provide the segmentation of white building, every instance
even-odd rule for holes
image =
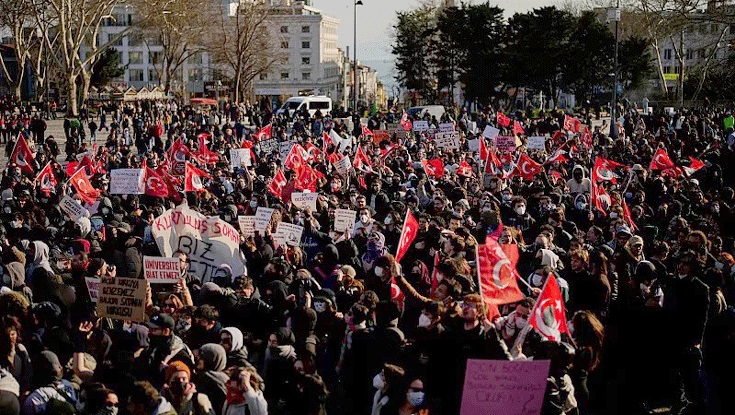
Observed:
[[[341,99],[342,83],[340,60],[342,56],[337,44],[338,19],[324,15],[321,11],[310,6],[304,1],[282,0],[269,0],[271,9],[267,25],[276,29],[280,46],[287,58],[283,64],[273,66],[269,72],[261,74],[254,82],[255,95],[260,98],[267,97],[277,106],[289,97],[301,94],[318,94],[332,97],[335,104]]]

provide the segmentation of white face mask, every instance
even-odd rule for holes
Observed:
[[[687,277],[687,275],[685,274],[678,274],[678,278],[681,279],[683,279]]]
[[[377,389],[382,389],[384,386],[384,381],[381,373],[379,373],[373,378],[373,382],[372,383],[374,388]]]
[[[22,223],[20,221],[14,220],[13,222],[12,220],[10,224],[12,228],[17,229],[22,227]]]
[[[223,221],[224,220],[226,222],[230,222],[232,220],[232,216],[230,215],[224,215]]]
[[[424,401],[425,397],[425,396],[424,392],[416,391],[412,391],[414,392],[409,392],[407,396],[408,398],[408,402],[415,407],[422,405]]]
[[[390,215],[385,218],[384,223],[385,225],[389,225],[392,224],[392,218]]]
[[[422,313],[419,317],[418,322],[418,327],[429,327],[431,323],[431,319],[429,317]]]
[[[361,214],[360,219],[363,224],[367,224],[368,223],[370,219],[368,215],[362,215]]]
[[[510,201],[512,198],[513,197],[509,194],[503,194],[502,196],[502,200],[508,202],[506,201]]]
[[[249,206],[250,204],[250,207],[254,209],[257,208],[258,204],[258,202],[256,201],[250,201]]]
[[[618,213],[616,212],[612,212],[609,214],[611,219],[615,219],[618,218]]]
[[[326,304],[322,302],[315,302],[314,305],[314,310],[318,313],[323,313],[326,309]]]
[[[647,284],[643,283],[641,283],[640,282],[639,287],[641,294],[645,296],[649,294],[650,292],[650,288]]]
[[[526,211],[526,208],[524,207],[517,207],[516,206],[515,211],[518,215],[524,215]]]
[[[580,202],[576,203],[577,210],[584,210],[586,207],[586,203],[584,202]]]
[[[543,281],[543,276],[538,274],[534,273],[531,278],[531,285],[538,287],[542,285]]]
[[[375,275],[378,277],[382,277],[384,271],[382,267],[375,267],[374,270]]]
[[[516,318],[516,326],[517,328],[522,329],[527,326],[528,322],[528,320],[520,316]]]

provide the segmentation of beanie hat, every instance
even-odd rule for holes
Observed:
[[[181,371],[186,372],[188,377],[191,378],[191,372],[188,366],[184,363],[180,361],[174,361],[167,366],[165,370],[165,381],[168,382],[174,374]]]

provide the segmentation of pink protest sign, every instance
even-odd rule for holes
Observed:
[[[461,415],[539,415],[541,411],[549,369],[550,361],[546,360],[538,361],[504,361],[468,359],[461,405]]]

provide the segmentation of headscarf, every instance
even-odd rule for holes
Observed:
[[[388,253],[387,249],[385,247],[385,236],[380,232],[374,232],[378,239],[376,242],[372,242],[368,241],[367,246],[367,251],[362,258],[365,263],[370,264],[376,259]]]
[[[33,275],[34,271],[40,268],[44,269],[51,274],[54,274],[49,261],[49,246],[45,243],[41,241],[33,241],[35,252],[33,260],[28,269],[27,274],[31,278]]]
[[[232,341],[232,345],[231,352],[236,352],[243,348],[244,342],[244,338],[241,330],[235,327],[227,327],[222,330],[228,333],[231,337]]]
[[[204,371],[213,371],[220,372],[224,370],[227,362],[226,351],[220,344],[210,343],[202,346],[199,350],[199,354],[204,363]]]

